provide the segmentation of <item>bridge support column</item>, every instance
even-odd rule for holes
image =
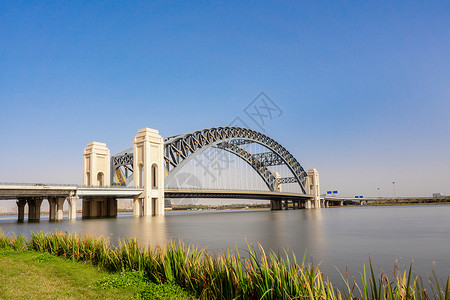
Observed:
[[[133,174],[135,186],[144,188],[144,190],[139,197],[141,200],[143,208],[142,213],[144,216],[155,215],[164,215],[164,163],[163,158],[164,142],[158,131],[150,128],[145,128],[140,130],[134,139],[133,162]],[[136,209],[135,214],[141,214],[141,211]],[[136,207],[138,207],[135,200]]]
[[[28,214],[28,221],[39,221],[40,219],[41,206],[43,199],[41,198],[29,198],[27,202],[28,202],[29,213]]]
[[[63,211],[63,207],[65,199],[66,198],[57,198],[56,201],[56,220],[63,220],[64,213]]]
[[[56,197],[48,197],[47,199],[49,203],[49,220],[51,221],[55,221],[56,217],[56,204],[57,200]]]
[[[282,208],[282,200],[270,200],[271,202],[271,210],[281,210]]]
[[[77,196],[72,195],[67,198],[69,205],[69,220],[74,220],[76,219],[77,211],[77,202],[79,197]]]
[[[134,197],[133,202],[133,215],[136,217],[142,216],[142,199],[138,197]]]
[[[107,198],[106,201],[106,213],[107,217],[116,217],[117,215],[118,207],[117,203],[117,199],[115,198]]]
[[[105,198],[99,198],[87,197],[83,198],[82,209],[82,218],[91,218],[112,217],[117,217],[117,199],[109,197]],[[76,208],[76,202],[75,205]],[[76,215],[76,209],[75,212]]]
[[[305,209],[311,209],[312,203],[311,199],[307,199],[305,202]]]
[[[82,204],[82,218],[87,218],[91,217],[91,205],[92,199],[91,199],[87,197],[83,197]]]
[[[16,202],[16,203],[18,207],[18,221],[24,221],[25,210],[25,206],[27,202],[27,200],[25,199],[18,199]]]

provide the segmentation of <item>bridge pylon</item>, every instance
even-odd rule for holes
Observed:
[[[90,142],[84,150],[83,153],[83,186],[103,187],[111,185],[110,180],[111,163],[110,150],[107,148],[105,143],[95,142]],[[113,217],[117,215],[117,199],[113,197],[83,197],[82,212],[83,218],[100,217]],[[72,218],[76,218],[76,201],[73,201],[74,197],[69,197],[69,206]]]
[[[83,186],[110,186],[106,182],[110,177],[110,150],[107,148],[105,143],[95,142],[90,142],[84,150],[83,153]]]
[[[307,192],[308,194],[313,195],[312,203],[308,200],[306,204],[306,208],[314,208],[319,209],[321,208],[320,199],[320,190],[319,179],[319,175],[318,171],[314,168],[307,170],[307,182],[306,186]]]
[[[133,210],[135,216],[164,215],[164,162],[163,158],[164,146],[164,140],[159,134],[158,130],[148,128],[144,128],[139,130],[134,139],[133,150],[133,179],[135,187],[143,187],[144,191],[138,196],[134,197]]]

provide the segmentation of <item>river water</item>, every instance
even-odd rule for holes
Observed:
[[[300,261],[306,252],[307,262],[321,263],[320,269],[331,277],[333,282],[342,281],[336,267],[344,274],[347,267],[350,275],[360,278],[364,263],[368,265],[369,254],[376,269],[382,268],[388,275],[392,274],[394,263],[401,267],[408,267],[414,259],[414,271],[425,279],[434,269],[439,277],[444,278],[450,275],[450,205],[427,205],[421,206],[368,207],[344,207],[315,210],[285,210],[281,211],[259,210],[199,211],[179,211],[169,212],[163,217],[144,217],[136,218],[129,214],[123,214],[116,218],[106,219],[64,220],[57,222],[50,222],[44,219],[37,223],[17,223],[16,217],[0,217],[0,228],[7,233],[24,234],[28,235],[30,231],[52,231],[56,230],[110,237],[113,243],[117,243],[118,238],[136,237],[142,245],[154,244],[162,244],[171,239],[182,239],[185,243],[197,245],[216,253],[224,250],[238,248],[244,255],[248,244],[256,246],[259,241],[266,250],[270,249],[276,252],[286,250],[293,252]]]

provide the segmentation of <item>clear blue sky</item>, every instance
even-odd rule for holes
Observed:
[[[322,190],[337,189],[343,195],[377,195],[377,186],[383,195],[392,196],[392,181],[396,182],[397,195],[429,195],[433,192],[450,193],[450,1],[395,1],[265,2],[167,2],[131,1],[1,1],[0,6],[0,157],[0,181],[16,182],[81,183],[82,149],[91,141],[106,142],[113,154],[131,146],[134,136],[141,127],[157,128],[164,137],[207,127],[228,125],[238,115],[253,129],[257,129],[243,110],[262,90],[282,109],[282,115],[267,122],[263,131],[288,148],[306,169],[314,167],[320,171]]]

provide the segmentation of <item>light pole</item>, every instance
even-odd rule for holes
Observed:
[[[382,198],[380,196],[380,188],[379,187],[377,188],[378,192],[378,198]]]
[[[393,185],[394,198],[396,198],[395,184],[394,180],[392,183]]]

